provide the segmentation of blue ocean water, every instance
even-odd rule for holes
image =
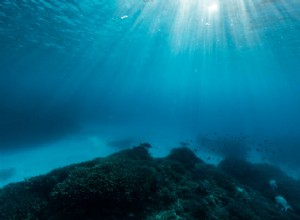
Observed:
[[[60,166],[105,155],[142,142],[152,143],[151,153],[155,156],[165,155],[170,149],[179,145],[189,145],[201,157],[209,162],[217,163],[219,158],[235,152],[235,156],[246,156],[249,160],[258,161],[279,165],[295,177],[299,178],[300,132],[300,2],[296,0],[285,1],[281,0],[131,0],[114,1],[94,0],[85,1],[73,0],[62,1],[33,0],[1,0],[0,6],[0,185],[45,172]],[[222,149],[218,152],[212,151],[206,145]]]

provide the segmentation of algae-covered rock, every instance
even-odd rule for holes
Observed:
[[[194,154],[192,150],[187,147],[181,147],[173,149],[167,157],[166,159],[176,161],[185,167],[185,169],[192,169],[198,163],[202,163],[203,161]]]
[[[297,191],[285,175],[276,176],[274,172],[270,175],[278,180],[278,189],[282,189],[285,194],[281,195],[289,199],[292,208],[283,213],[276,205],[275,200],[268,193],[261,191],[265,188],[253,183],[245,181],[242,176],[242,172],[232,171],[232,162],[225,161],[218,167],[206,164],[201,160],[187,147],[183,147],[172,150],[168,157],[156,159],[151,157],[148,151],[151,145],[145,143],[131,149],[124,150],[105,158],[100,158],[54,170],[48,174],[28,179],[22,182],[8,185],[0,190],[0,220],[19,219],[45,219],[49,220],[80,219],[126,220],[135,219],[159,220],[163,219],[170,220],[190,220],[205,219],[210,220],[255,219],[299,219],[300,215],[297,204],[293,207],[292,202],[300,201],[297,193],[293,196],[286,197],[289,193],[288,186]],[[247,163],[238,165],[242,169],[253,169],[258,176],[266,179],[270,177],[269,173],[264,175],[258,172],[267,172],[267,170],[258,167],[254,168]],[[285,187],[281,187],[283,183],[289,184]]]
[[[290,215],[295,217],[295,213],[300,213],[300,205],[299,201],[300,195],[300,186],[299,182],[289,177],[282,171],[278,168],[267,164],[253,164],[249,162],[240,160],[225,160],[219,164],[219,168],[226,172],[229,175],[235,178],[242,184],[250,188],[259,192],[266,198],[267,198],[276,204],[276,197],[283,195],[294,210],[290,210]],[[276,181],[276,189],[270,185],[270,181]]]

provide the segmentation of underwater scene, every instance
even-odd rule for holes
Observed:
[[[0,0],[0,220],[205,220],[300,220],[300,0]]]

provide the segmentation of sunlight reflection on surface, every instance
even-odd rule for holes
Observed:
[[[148,2],[143,5],[131,4],[130,10],[133,11],[132,7],[136,7],[136,11],[140,11],[140,15],[135,20],[131,30],[135,29],[139,29],[146,26],[148,27],[148,32],[154,36],[160,33],[168,35],[170,45],[175,52],[188,51],[193,53],[196,50],[202,50],[206,52],[210,52],[216,49],[233,49],[242,50],[255,47],[255,49],[259,48],[264,40],[265,30],[271,31],[281,25],[280,21],[288,17],[292,19],[299,19],[299,17],[291,5],[287,5],[285,1],[280,0],[276,1],[267,1],[261,0],[257,1],[247,0],[229,0],[225,1],[215,0],[168,0],[162,1],[154,0]]]
[[[217,3],[214,3],[210,4],[207,8],[209,13],[215,13],[219,11],[219,4]]]

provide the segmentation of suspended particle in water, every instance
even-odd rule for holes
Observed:
[[[128,18],[128,15],[125,15],[120,17],[122,21],[123,20]]]

